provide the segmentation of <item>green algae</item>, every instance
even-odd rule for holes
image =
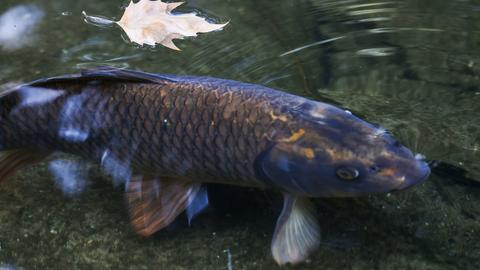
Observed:
[[[28,269],[42,268],[149,269],[227,269],[229,264],[235,269],[277,269],[271,257],[269,245],[276,217],[281,205],[280,196],[272,192],[230,187],[210,186],[211,208],[198,217],[189,226],[185,217],[181,216],[173,225],[149,238],[141,238],[131,230],[121,190],[114,189],[108,179],[98,176],[92,178],[94,182],[84,194],[74,199],[67,199],[55,186],[43,164],[23,172],[0,188],[2,210],[0,214],[0,262]],[[478,203],[480,192],[433,176],[429,181],[405,192],[354,199],[338,199],[316,200],[322,232],[322,245],[300,269],[400,269],[474,269],[480,266],[477,258],[480,253],[478,235],[480,231]]]

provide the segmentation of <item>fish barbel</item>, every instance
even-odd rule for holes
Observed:
[[[55,151],[71,153],[101,164],[117,183],[125,184],[127,201],[133,228],[141,235],[148,236],[165,227],[184,211],[201,192],[201,183],[216,183],[274,189],[284,193],[284,207],[277,222],[271,246],[273,257],[279,265],[302,262],[319,245],[320,235],[314,209],[309,201],[310,197],[343,197],[387,192],[404,189],[426,178],[430,171],[422,156],[413,154],[382,129],[368,123],[337,107],[257,85],[206,77],[163,75],[109,68],[99,68],[81,73],[38,80],[1,93],[0,106],[0,182],[20,168],[42,160]]]

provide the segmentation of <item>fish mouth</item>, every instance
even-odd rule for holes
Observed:
[[[426,163],[422,161],[417,161],[417,168],[418,172],[414,177],[402,176],[400,181],[401,181],[399,185],[393,190],[395,191],[404,190],[424,181],[428,178],[431,172],[430,168],[427,163]]]

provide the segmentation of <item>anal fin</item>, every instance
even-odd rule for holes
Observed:
[[[200,184],[190,183],[173,179],[149,177],[135,176],[128,183],[126,189],[126,197],[131,219],[131,224],[136,232],[143,236],[148,236],[169,225],[178,215],[182,213],[193,200],[200,189]]]
[[[16,171],[22,168],[32,165],[41,161],[49,155],[50,155],[50,152],[42,153],[34,151],[27,149],[14,149],[0,152],[0,182],[5,180],[14,175]]]
[[[288,263],[295,264],[302,262],[320,245],[320,229],[317,221],[314,207],[310,201],[306,198],[298,197],[287,194],[284,197],[284,204],[283,209],[278,219],[272,241],[271,248],[272,254],[275,260],[280,266]]]

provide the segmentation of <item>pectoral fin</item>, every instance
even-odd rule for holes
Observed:
[[[131,223],[136,232],[143,236],[148,236],[169,225],[177,216],[183,212],[196,195],[200,189],[200,184],[194,184],[166,178],[145,178],[141,176],[134,176],[128,183],[126,189],[126,197],[131,218]]]
[[[27,149],[16,149],[12,150],[0,152],[0,182],[7,179],[11,176],[18,170],[22,168],[27,166],[32,165],[41,161],[49,155],[50,155],[50,152],[44,153],[37,152]]]
[[[288,263],[295,264],[299,263],[305,260],[309,255],[313,251],[319,246],[320,240],[320,229],[316,217],[314,207],[308,199],[287,194],[284,197],[284,204],[283,209],[278,219],[275,230],[271,246],[272,254],[275,260],[280,266]]]

